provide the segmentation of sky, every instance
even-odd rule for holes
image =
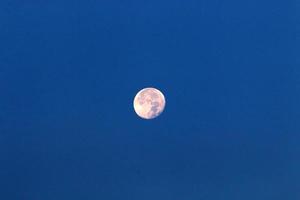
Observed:
[[[247,1],[231,0],[227,1],[219,0],[130,0],[126,1],[114,0],[54,0],[36,1],[5,0],[0,2],[0,199],[7,200],[100,200],[242,200],[300,200],[300,194],[300,36],[300,3],[296,0],[255,0]],[[132,105],[135,94],[144,87],[154,87],[160,89],[166,97],[166,107],[162,115],[152,120],[143,120],[136,115]]]

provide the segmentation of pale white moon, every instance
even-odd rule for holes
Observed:
[[[163,111],[166,103],[164,95],[158,89],[152,88],[144,88],[136,94],[133,104],[136,114],[142,118],[147,119],[152,119],[160,115]]]

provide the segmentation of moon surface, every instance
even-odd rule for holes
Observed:
[[[137,115],[144,119],[152,119],[158,117],[163,111],[165,107],[166,102],[163,93],[158,90],[159,89],[148,87],[150,88],[145,88],[139,91],[136,95],[133,103],[134,109]]]

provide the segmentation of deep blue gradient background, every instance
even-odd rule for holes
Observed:
[[[299,1],[265,0],[240,1],[204,0],[158,0],[144,1],[90,0],[84,1],[72,0],[31,1],[5,0],[0,2],[0,200],[63,200],[67,199],[136,200],[200,200],[300,200],[300,60],[299,36],[300,28]],[[159,118],[147,121],[137,117],[132,108],[133,97],[139,89],[149,86],[160,88],[167,98],[167,108]]]

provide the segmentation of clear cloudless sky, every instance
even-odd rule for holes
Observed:
[[[0,200],[9,200],[177,200],[300,200],[300,58],[299,53],[300,5],[298,0],[253,0],[249,1],[231,0],[126,0],[49,0],[41,1],[1,0],[0,5]],[[165,112],[155,120],[143,120],[134,113],[132,102],[137,91],[148,86],[160,88],[167,100]]]

